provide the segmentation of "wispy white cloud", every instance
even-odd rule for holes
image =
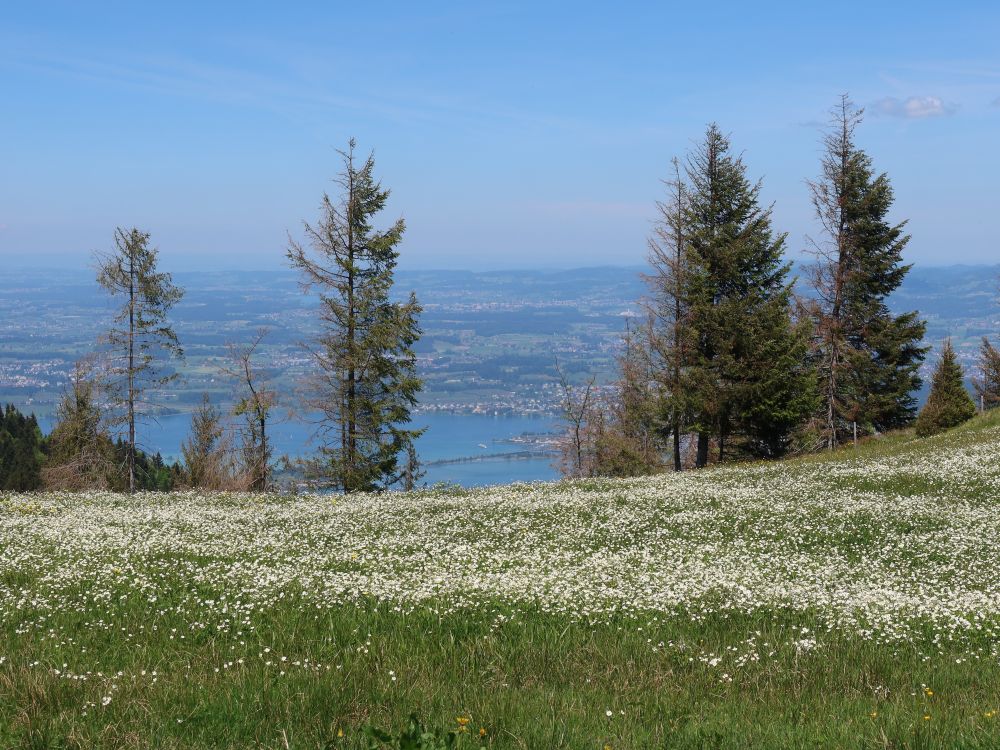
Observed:
[[[310,55],[300,50],[290,60],[276,48],[268,50],[273,54],[272,70],[265,72],[257,66],[212,62],[192,57],[156,54],[100,54],[90,50],[54,49],[42,39],[31,45],[0,32],[0,68],[13,67],[99,84],[147,91],[157,95],[192,98],[261,108],[296,117],[311,114],[325,116],[332,111],[375,114],[399,122],[453,123],[460,116],[477,122],[482,118],[521,125],[527,124],[564,129],[582,124],[574,120],[471,97],[405,87],[361,85],[351,86],[323,74],[335,63],[320,53]]]
[[[901,99],[894,97],[885,97],[875,102],[873,106],[875,112],[883,115],[908,119],[922,119],[952,115],[957,111],[957,105],[946,102],[938,96],[912,96],[905,99]]]

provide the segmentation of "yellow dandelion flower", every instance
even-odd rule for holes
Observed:
[[[878,714],[877,715],[877,711],[874,711],[870,712],[870,717],[872,718],[876,718]]]
[[[487,732],[485,728],[486,727],[481,727],[479,731],[479,735],[481,738],[486,736]]]
[[[928,714],[926,714],[922,717],[925,721],[929,721],[931,718],[932,717]]]

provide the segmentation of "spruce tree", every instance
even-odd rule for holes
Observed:
[[[45,442],[34,415],[26,416],[16,409],[13,404],[8,404],[5,410],[0,407],[0,491],[32,491],[42,488],[41,468],[45,455]]]
[[[813,268],[812,284],[816,295],[808,310],[813,322],[812,356],[816,365],[822,405],[818,420],[825,444],[832,450],[852,433],[854,422],[866,432],[883,431],[907,425],[916,412],[915,392],[921,385],[918,369],[928,349],[921,344],[926,326],[915,311],[893,316],[886,304],[887,297],[899,287],[911,266],[902,263],[902,253],[910,238],[904,233],[905,223],[890,224],[887,217],[893,202],[893,190],[886,174],[874,174],[871,158],[855,144],[854,133],[863,115],[845,95],[833,111],[831,128],[825,136],[820,179],[810,183],[812,202],[823,233],[812,244],[817,261]]]
[[[306,245],[290,240],[287,256],[292,266],[302,272],[304,288],[319,290],[321,333],[310,350],[319,369],[306,405],[320,414],[320,435],[325,441],[308,467],[317,484],[347,492],[384,490],[412,476],[416,463],[412,447],[421,431],[408,428],[422,383],[416,374],[414,346],[420,335],[418,320],[421,308],[412,292],[404,303],[390,299],[404,225],[401,218],[382,232],[373,226],[374,217],[384,208],[390,193],[374,177],[374,158],[371,154],[359,165],[355,159],[353,138],[346,152],[341,152],[344,168],[337,181],[342,191],[336,202],[324,193],[321,218],[315,226],[305,223]]]
[[[686,357],[687,385],[696,404],[694,416],[698,440],[696,465],[707,464],[710,434],[717,438],[719,460],[723,460],[728,440],[737,436],[745,437],[743,447],[760,456],[775,456],[783,452],[791,432],[812,406],[811,374],[806,364],[804,335],[791,321],[791,284],[788,279],[790,265],[783,260],[785,234],[775,235],[771,226],[771,208],[760,207],[761,182],[750,183],[742,160],[730,153],[730,143],[714,123],[708,127],[703,143],[689,157],[686,172],[690,185],[684,220],[686,228],[684,285],[685,319],[694,350]]]
[[[176,373],[165,373],[158,359],[163,355],[180,357],[184,355],[175,333],[167,321],[167,314],[183,295],[183,290],[173,285],[171,275],[157,271],[158,251],[149,245],[150,235],[134,228],[128,231],[117,227],[114,238],[116,248],[109,254],[98,257],[98,282],[110,295],[121,303],[106,338],[112,357],[110,390],[111,402],[121,410],[120,423],[127,427],[126,457],[129,492],[136,492],[136,427],[144,409],[148,408],[150,391],[176,378]]]
[[[121,484],[115,453],[115,446],[108,432],[106,419],[101,407],[96,380],[92,374],[91,362],[82,359],[75,366],[58,407],[56,424],[49,438],[49,455],[42,473],[44,483],[47,489],[81,490],[88,489],[109,489]]]
[[[208,393],[203,395],[202,402],[192,416],[191,433],[181,446],[187,482],[190,487],[215,490],[229,489],[232,483],[232,477],[227,458],[227,447],[224,440],[224,429],[221,412],[212,405]],[[162,465],[162,459],[158,463]]]
[[[975,415],[976,408],[963,382],[963,371],[956,359],[950,339],[946,339],[938,365],[933,375],[931,391],[924,407],[917,418],[915,426],[917,435],[922,437],[932,435],[963,423]]]
[[[987,338],[983,337],[980,350],[979,369],[979,376],[974,381],[977,396],[984,409],[988,410],[1000,406],[1000,352],[991,344]]]

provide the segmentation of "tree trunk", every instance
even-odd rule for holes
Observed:
[[[699,432],[697,438],[696,468],[702,468],[707,465],[709,444],[709,435],[704,432]]]
[[[259,421],[261,438],[260,443],[260,452],[258,458],[258,482],[257,491],[263,492],[267,489],[268,469],[268,463],[267,459],[268,455],[266,428],[266,417],[261,416]],[[260,404],[257,409],[261,409]]]
[[[128,373],[128,416],[129,436],[127,454],[129,481],[129,492],[134,493],[136,489],[135,463],[136,459],[135,420],[135,379],[134,356],[135,324],[135,278],[134,257],[129,257],[129,322],[127,375]]]
[[[347,214],[347,246],[349,262],[347,287],[348,305],[348,319],[347,342],[348,359],[347,428],[347,454],[343,457],[344,465],[344,494],[355,490],[357,461],[356,430],[356,393],[355,344],[356,328],[354,261],[355,260],[353,215],[354,211],[354,183],[353,162],[349,166],[349,192]]]

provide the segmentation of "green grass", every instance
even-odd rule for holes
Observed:
[[[0,673],[0,737],[6,745],[30,747],[336,747],[365,747],[360,726],[398,727],[412,709],[432,724],[453,729],[457,716],[471,716],[474,733],[485,727],[486,738],[471,737],[467,746],[600,748],[693,747],[997,747],[1000,716],[985,716],[997,708],[1000,671],[995,663],[959,664],[947,650],[926,661],[914,648],[888,649],[849,639],[832,638],[821,653],[798,655],[786,651],[740,671],[732,682],[720,682],[718,672],[688,655],[744,647],[749,636],[768,643],[785,640],[794,626],[777,612],[762,616],[643,624],[628,622],[589,628],[548,615],[529,616],[496,629],[487,618],[436,617],[425,611],[403,616],[376,606],[325,613],[320,618],[298,610],[293,599],[243,637],[207,631],[170,641],[167,631],[143,634],[144,608],[126,604],[114,625],[134,634],[132,639],[89,633],[78,619],[79,635],[72,645],[95,672],[110,663],[125,676],[66,681],[24,663],[59,664],[69,644],[45,641],[28,644]],[[292,665],[304,651],[324,666],[319,671]],[[649,638],[686,644],[684,649],[651,650]],[[270,667],[257,655],[270,648]],[[245,664],[213,671],[242,657]],[[94,704],[84,717],[79,707],[89,701]],[[107,707],[99,706],[104,694],[113,697]]]
[[[97,496],[0,499],[0,748],[363,748],[366,724],[398,732],[413,711],[429,726],[457,730],[457,717],[471,718],[458,746],[502,748],[1000,748],[1000,589],[997,585],[1000,549],[978,545],[994,540],[1000,471],[981,459],[997,441],[1000,415],[991,415],[945,435],[922,441],[904,433],[835,453],[779,464],[713,469],[691,477],[423,495],[370,513],[352,501],[179,497],[170,502]],[[930,589],[927,614],[883,603],[853,619],[842,605],[756,592],[783,568],[793,582],[810,559],[848,568],[844,577],[830,573],[831,596],[873,566],[885,566],[899,591]],[[765,578],[733,568],[750,598],[711,588],[658,608],[645,603],[628,565],[645,565],[655,593],[674,581],[664,569],[675,564],[679,581],[722,562],[718,551],[747,546],[747,568],[775,564]],[[566,555],[550,596],[527,592],[520,577],[500,593],[477,587],[480,574],[545,572],[502,555],[525,536],[524,555],[554,544]],[[320,593],[333,575],[374,589],[384,580],[409,582],[407,592]],[[444,570],[455,571],[434,596],[410,594],[412,587]],[[956,601],[981,602],[981,612],[964,611],[944,594],[954,584]],[[959,473],[924,469],[952,459]],[[605,552],[631,560],[600,567]],[[762,524],[772,492],[780,509]],[[870,622],[885,607],[893,627]],[[953,625],[957,612],[976,621],[971,627]],[[950,608],[939,617],[930,609],[937,600]],[[853,497],[875,499],[855,508]],[[144,540],[150,529],[164,540]],[[246,542],[231,540],[246,528]]]

